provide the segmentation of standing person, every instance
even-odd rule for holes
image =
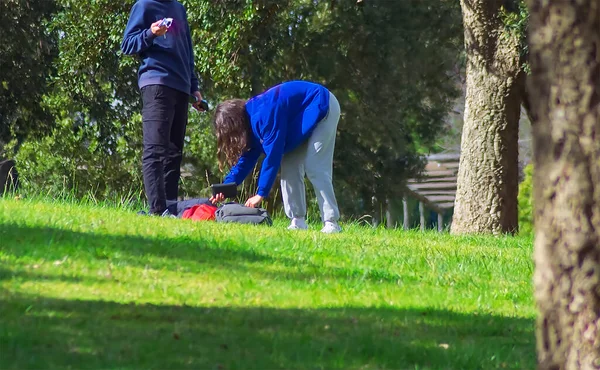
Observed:
[[[257,193],[246,201],[245,206],[256,207],[269,193],[281,166],[281,185],[283,201],[286,214],[291,220],[289,230],[307,229],[306,218],[306,204],[304,180],[305,174],[314,187],[324,226],[321,231],[325,233],[336,233],[342,231],[338,224],[339,212],[332,183],[333,157],[337,127],[340,116],[340,107],[336,97],[321,85],[303,81],[291,81],[273,87],[267,91],[249,100],[227,100],[218,105],[215,112],[214,123],[217,138],[218,156],[221,166],[225,164],[233,166],[223,182],[240,184],[254,168],[260,155],[265,154],[260,174]],[[224,200],[221,193],[210,199],[214,202]]]
[[[177,0],[138,0],[132,8],[121,46],[122,52],[127,55],[137,54],[142,62],[138,72],[138,85],[140,89],[143,105],[142,113],[143,127],[143,146],[142,167],[145,191],[149,204],[149,213],[164,216],[174,213],[167,208],[167,203],[171,204],[177,201],[184,140],[188,117],[188,103],[191,95],[197,99],[194,108],[201,110],[199,103],[203,98],[199,90],[199,83],[194,71],[194,58],[191,37],[185,9]],[[166,18],[170,18],[166,24],[161,21]]]

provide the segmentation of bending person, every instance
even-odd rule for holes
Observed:
[[[217,138],[219,164],[233,166],[223,182],[240,184],[254,168],[261,154],[265,154],[260,173],[256,195],[248,199],[245,204],[250,207],[257,207],[264,198],[268,196],[281,166],[281,187],[285,213],[292,220],[288,229],[296,230],[307,229],[306,218],[307,211],[304,181],[305,174],[314,187],[324,226],[321,231],[325,233],[334,233],[342,231],[338,224],[339,211],[332,183],[333,157],[337,127],[340,116],[340,106],[335,96],[324,87],[318,84],[304,81],[293,81],[280,84],[247,101],[238,99],[224,101],[217,106],[214,118],[214,125]],[[223,200],[223,196],[219,194],[210,200],[214,202]]]

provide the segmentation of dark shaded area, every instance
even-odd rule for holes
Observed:
[[[26,138],[36,139],[48,133],[55,125],[57,118],[51,116],[46,104],[40,104],[43,96],[51,91],[53,84],[48,80],[55,70],[53,62],[58,55],[58,30],[52,30],[46,25],[57,12],[57,1],[51,0],[38,1],[16,0],[14,1],[0,1],[0,24],[12,24],[3,34],[4,40],[0,46],[0,116],[0,155],[13,155]],[[16,148],[7,149],[4,145],[16,139]]]
[[[235,238],[228,240],[223,240],[221,236],[217,239],[209,234],[191,237],[183,236],[159,238],[148,238],[136,236],[121,236],[93,233],[80,232],[48,227],[30,227],[21,225],[4,223],[0,225],[0,250],[17,258],[28,256],[44,258],[49,261],[59,260],[69,256],[89,255],[98,260],[110,260],[132,266],[167,268],[175,269],[183,262],[192,262],[198,264],[199,269],[204,264],[218,265],[226,269],[235,269],[242,263],[272,261],[272,257],[257,252],[246,250],[241,250],[236,246],[246,242]],[[166,259],[159,261],[148,261],[151,256],[160,257]],[[97,220],[98,225],[104,221]]]
[[[3,160],[0,157],[0,196],[4,195],[5,193],[17,190],[19,183],[18,174],[15,161],[13,160]]]
[[[191,307],[126,304],[98,301],[74,301],[2,294],[0,338],[0,369],[68,368],[89,369],[122,368],[217,369],[318,369],[323,368],[418,369],[533,368],[535,359],[531,321],[484,315],[476,316],[458,314],[442,310],[403,310],[380,308],[285,309],[232,307]]]

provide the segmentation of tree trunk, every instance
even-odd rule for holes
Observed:
[[[534,148],[535,266],[534,278],[535,296],[539,312],[537,331],[538,364],[540,369],[600,369],[600,0],[529,0],[530,12],[530,57],[532,73],[528,86],[531,96]]]
[[[390,229],[396,228],[397,224],[397,216],[396,209],[397,205],[396,204],[391,198],[387,198],[386,203],[386,227]]]
[[[494,233],[515,232],[518,226],[517,200],[518,188],[518,123],[520,115],[521,94],[524,81],[521,66],[519,35],[506,31],[499,13],[504,1],[494,0],[461,0],[467,58],[466,81],[466,102],[461,147],[461,154],[454,214],[451,230],[453,234],[470,233]]]
[[[423,202],[419,202],[419,206],[420,224],[420,230],[423,231],[426,229],[425,209]]]
[[[406,231],[407,230],[411,228],[410,217],[410,213],[408,207],[408,199],[405,195],[403,198],[403,227]]]
[[[372,226],[374,227],[378,227],[381,222],[382,218],[382,204],[383,204],[376,196],[372,196],[371,198],[371,202],[373,211]]]

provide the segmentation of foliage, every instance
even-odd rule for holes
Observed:
[[[11,148],[17,147],[28,136],[43,133],[51,127],[53,122],[49,117],[43,106],[39,104],[47,88],[46,80],[52,72],[52,60],[56,53],[56,34],[46,29],[46,23],[55,8],[54,0],[37,1],[17,0],[3,0],[0,4],[0,24],[4,25],[2,34],[3,40],[0,46],[0,157],[13,154],[11,149],[4,147],[11,142]]]
[[[454,237],[447,234],[393,231],[344,224],[345,233],[334,236],[321,235],[316,224],[312,231],[291,234],[280,220],[271,228],[196,222],[139,216],[128,210],[54,202],[4,200],[0,213],[0,340],[2,369],[109,368],[250,369],[436,369],[445,368],[468,369],[534,368],[535,360],[534,320],[536,313],[532,295],[532,242],[530,237]]]
[[[416,175],[424,165],[420,154],[431,150],[443,129],[443,121],[449,110],[451,98],[455,97],[454,82],[449,73],[457,60],[460,40],[460,15],[458,8],[447,2],[442,2],[433,7],[429,3],[372,1],[358,11],[340,6],[330,27],[323,35],[334,35],[323,44],[311,69],[324,71],[323,76],[330,76],[329,84],[340,98],[345,115],[340,125],[337,152],[336,173],[342,193],[352,196],[347,201],[358,198],[367,202],[373,194],[392,197],[401,195],[403,181]],[[327,65],[325,60],[332,60],[335,64]],[[350,28],[353,33],[342,32]],[[319,45],[315,44],[311,48],[318,49]]]
[[[519,186],[518,202],[519,216],[519,229],[521,234],[531,234],[533,231],[533,189],[533,165],[529,164],[524,168],[525,177]]]
[[[110,129],[116,139],[115,143],[106,143],[101,133],[102,127],[81,111],[76,118],[62,117],[50,134],[37,141],[28,141],[23,144],[17,156],[20,171],[25,174],[21,180],[28,192],[58,194],[69,193],[78,198],[89,196],[93,198],[118,198],[124,195],[135,194],[142,195],[141,181],[141,168],[138,155],[141,145],[139,140],[140,134],[135,131],[141,129],[141,119],[140,115],[132,117],[129,126],[113,125],[104,129]],[[129,140],[130,134],[135,140]]]
[[[420,155],[432,149],[443,128],[443,120],[456,91],[449,72],[456,60],[461,45],[460,12],[457,3],[442,1],[438,3],[370,1],[359,7],[352,2],[294,0],[278,1],[242,1],[182,0],[188,12],[195,48],[197,71],[203,82],[204,94],[213,107],[222,99],[234,97],[247,98],[274,84],[290,79],[305,79],[325,83],[341,101],[343,113],[336,149],[335,180],[345,213],[369,212],[360,208],[357,198],[367,204],[373,193],[400,195],[403,181],[419,172],[423,165]],[[54,64],[56,71],[47,99],[50,109],[62,126],[53,132],[52,145],[45,141],[28,143],[24,177],[36,182],[46,168],[59,178],[78,178],[73,172],[76,167],[98,168],[105,167],[115,172],[105,179],[98,195],[141,187],[134,163],[139,162],[140,135],[139,120],[140,101],[136,86],[137,58],[122,56],[118,50],[133,0],[118,2],[107,0],[84,2],[57,0],[61,8],[50,24],[50,31],[62,35],[57,41],[60,53]],[[217,169],[209,114],[191,114],[184,156],[184,194],[195,195],[223,176]],[[97,191],[90,184],[103,183],[101,178],[92,177],[69,184],[85,191]],[[52,169],[42,163],[50,154],[58,156]],[[79,130],[76,135],[68,135],[69,126]],[[58,164],[78,161],[70,167]],[[132,146],[125,151],[123,143]]]
[[[507,32],[509,33],[518,34],[520,42],[521,58],[523,62],[523,70],[528,73],[531,71],[527,62],[528,52],[528,46],[527,37],[528,31],[527,29],[529,21],[529,11],[526,4],[523,0],[509,0],[503,8],[501,9],[500,16]]]

